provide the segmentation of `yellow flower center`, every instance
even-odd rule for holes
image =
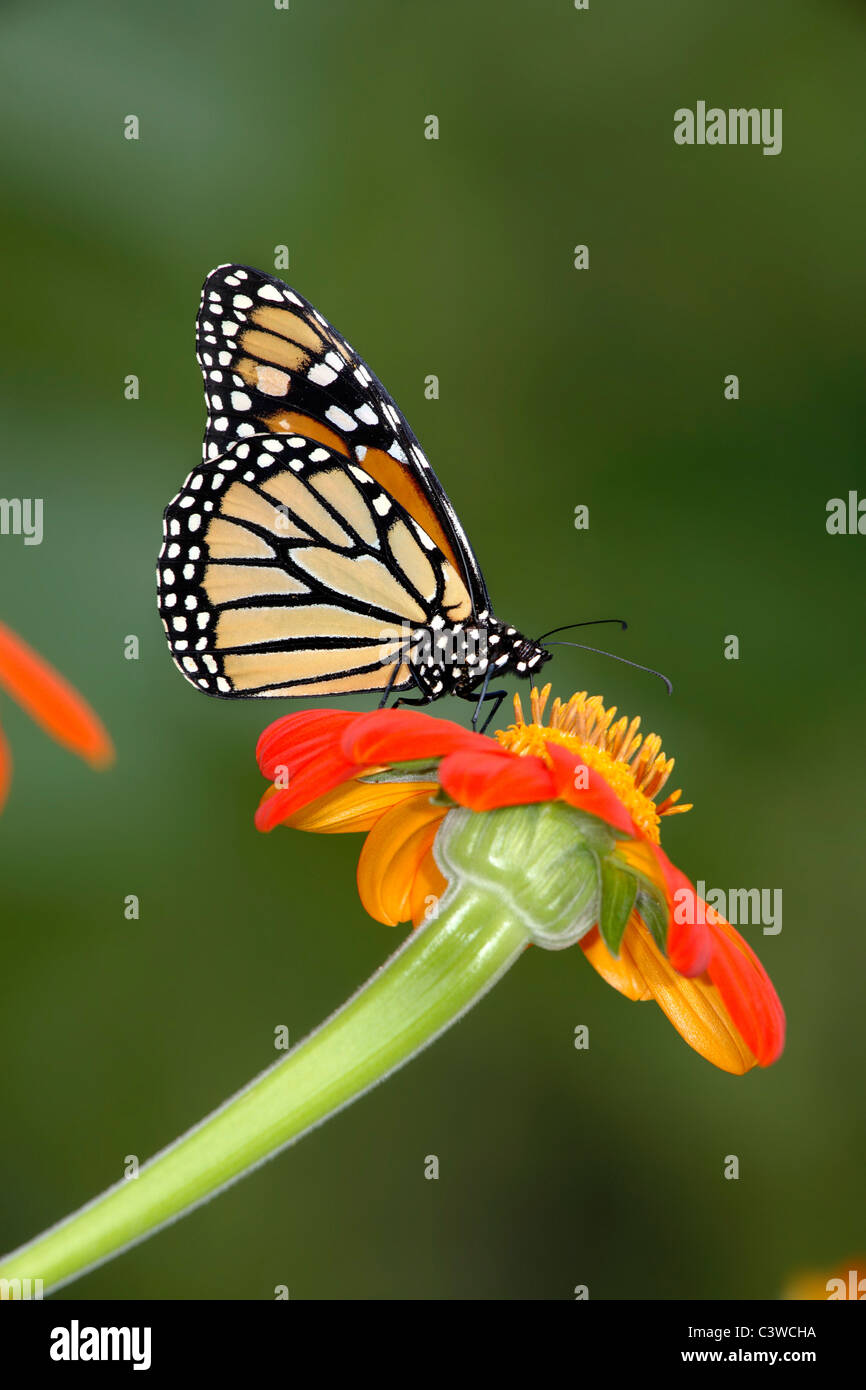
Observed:
[[[601,696],[587,697],[586,692],[577,693],[564,705],[558,697],[554,700],[547,722],[543,722],[551,687],[548,683],[540,693],[534,687],[531,694],[531,721],[526,723],[519,695],[514,696],[515,722],[506,730],[497,730],[495,736],[503,747],[521,756],[537,755],[550,764],[547,743],[558,743],[576,754],[589,766],[601,774],[628,810],[644,835],[654,843],[659,843],[659,820],[662,816],[691,810],[691,804],[679,804],[681,790],[673,791],[658,805],[655,799],[668,780],[674,765],[674,758],[666,758],[657,734],[639,734],[640,719],[623,716],[614,723],[616,707],[605,709]]]

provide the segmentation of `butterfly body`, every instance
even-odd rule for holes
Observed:
[[[247,267],[223,266],[207,277],[197,323],[197,349],[208,409],[202,461],[165,511],[164,540],[158,563],[159,607],[173,658],[184,676],[205,693],[231,698],[292,696],[415,690],[419,704],[451,694],[474,699],[479,685],[484,699],[492,675],[533,675],[550,654],[493,616],[481,571],[453,508],[402,414],[369,368],[314,308],[281,281]]]

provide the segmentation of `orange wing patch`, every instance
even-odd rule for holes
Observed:
[[[383,450],[369,448],[360,463],[363,468],[421,527],[451,563],[458,574],[462,573],[462,567],[450,544],[440,523],[413,474],[405,467]]]
[[[322,337],[302,318],[287,310],[269,306],[256,308],[249,316],[251,321],[270,334],[277,334],[319,355],[322,349]]]
[[[312,417],[298,412],[279,411],[272,415],[261,418],[264,425],[273,433],[288,433],[300,435],[314,440],[347,457],[351,457],[349,447],[343,438],[332,429]]]

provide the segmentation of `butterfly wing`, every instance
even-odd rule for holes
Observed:
[[[346,340],[301,296],[278,279],[248,267],[230,264],[216,268],[205,280],[197,322],[196,347],[204,382],[208,413],[203,454],[207,462],[225,454],[228,444],[265,432],[306,436],[361,466],[422,529],[465,582],[477,616],[489,612],[489,600],[480,568],[454,509],[404,417],[389,394]]]
[[[407,660],[411,629],[459,624],[472,617],[472,596],[448,556],[375,477],[341,451],[307,436],[277,434],[243,438],[230,444],[223,456],[194,469],[165,512],[164,541],[158,563],[159,606],[173,658],[186,679],[207,693],[231,697],[312,696],[407,688],[412,682]]]

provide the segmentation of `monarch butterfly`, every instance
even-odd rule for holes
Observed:
[[[493,616],[482,572],[453,507],[400,410],[363,361],[316,309],[281,280],[251,268],[228,263],[212,271],[205,281],[197,321],[197,351],[208,411],[202,460],[164,512],[164,540],[157,566],[159,608],[173,659],[185,678],[207,694],[230,698],[302,696],[381,692],[383,705],[391,694],[416,688],[419,697],[402,703],[426,704],[448,694],[477,701],[473,725],[484,700],[493,700],[491,719],[505,692],[487,690],[492,675],[534,675],[551,653]]]

